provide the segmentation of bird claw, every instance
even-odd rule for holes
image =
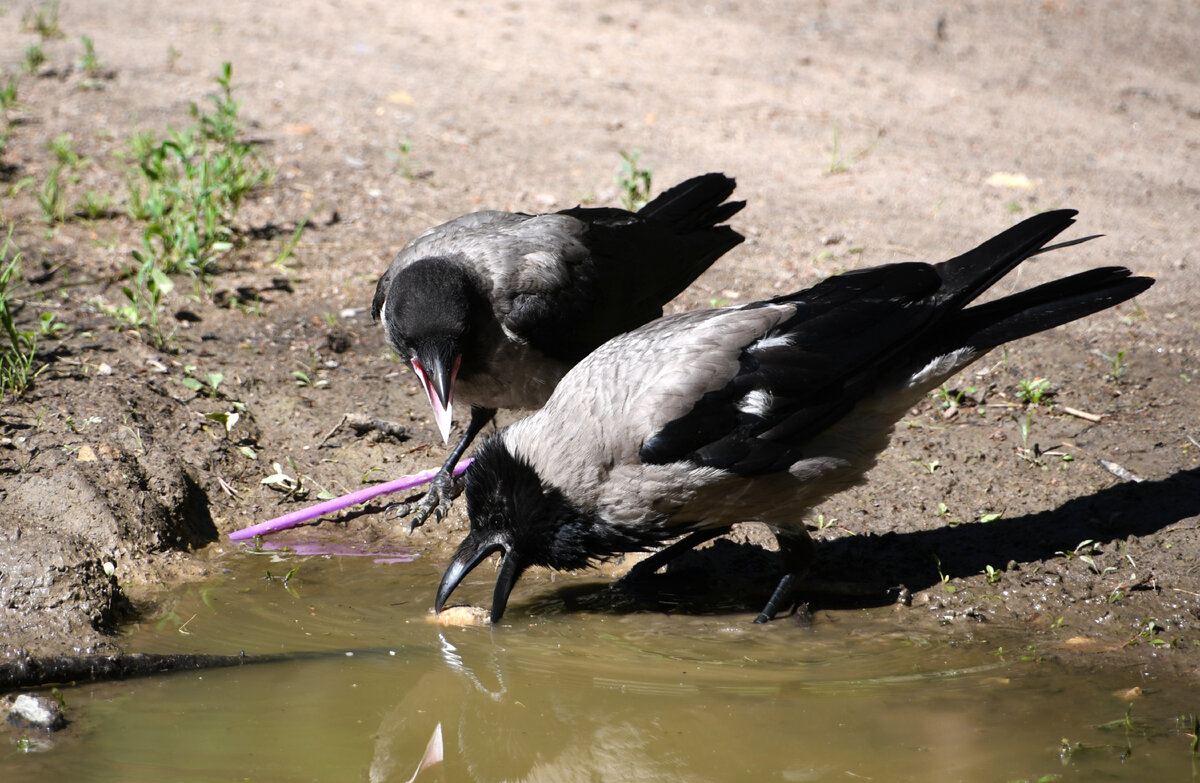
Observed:
[[[394,507],[398,517],[412,515],[410,534],[425,523],[432,514],[434,522],[440,523],[448,514],[454,501],[463,490],[464,482],[460,479],[455,479],[449,471],[444,470],[439,472],[431,482],[425,495],[418,501],[398,504]]]

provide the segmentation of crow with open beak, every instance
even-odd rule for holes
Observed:
[[[732,178],[712,173],[690,179],[664,192],[635,213],[615,208],[573,208],[551,214],[535,215],[489,211],[466,215],[426,231],[402,249],[376,286],[371,317],[382,320],[388,342],[401,359],[411,366],[427,395],[443,439],[448,442],[454,401],[465,401],[472,406],[470,424],[414,513],[414,529],[433,512],[438,520],[448,511],[452,497],[451,471],[471,441],[500,408],[539,408],[572,366],[605,341],[662,315],[662,308],[721,256],[743,241],[742,236],[723,223],[740,210],[745,202],[726,202],[736,186]]]
[[[1094,238],[1046,244],[1073,223],[1073,210],[1058,210],[1029,218],[962,256],[937,264],[901,263],[843,273],[800,292],[742,306],[670,315],[607,342],[565,376],[544,408],[484,442],[465,478],[470,527],[437,589],[435,607],[439,612],[462,578],[494,551],[503,555],[491,607],[492,622],[500,621],[516,579],[532,564],[570,571],[625,552],[647,551],[675,537],[685,536],[636,566],[640,573],[651,574],[675,556],[748,520],[770,525],[780,545],[785,572],[756,622],[765,622],[789,606],[814,554],[803,520],[810,507],[859,482],[888,442],[895,422],[928,393],[994,347],[1103,310],[1145,291],[1154,282],[1120,267],[1096,268],[979,305],[972,302],[1004,275],[1030,256]]]

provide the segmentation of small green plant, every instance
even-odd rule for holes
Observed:
[[[1114,380],[1119,379],[1128,366],[1128,362],[1125,360],[1126,350],[1123,349],[1118,351],[1115,355],[1110,355],[1098,350],[1093,352],[1110,363],[1109,377]]]
[[[35,73],[46,61],[46,56],[42,48],[39,44],[32,44],[24,50],[24,58],[23,69],[28,73]]]
[[[93,39],[86,35],[81,35],[81,43],[83,47],[83,53],[79,62],[79,66],[85,73],[88,77],[96,77],[99,73],[101,67],[95,51]]]
[[[950,576],[942,572],[940,559],[935,553],[933,556],[935,560],[937,570],[940,578],[940,582],[945,588],[948,593],[953,594],[957,592],[957,587],[949,583]]]
[[[300,499],[307,495],[307,490],[302,488],[302,482],[298,477],[288,474],[280,463],[276,462],[271,464],[273,472],[259,482],[269,488],[283,492],[289,496],[295,496]],[[297,470],[295,464],[289,458],[289,462],[293,471]]]
[[[412,143],[407,140],[401,140],[398,144],[396,150],[387,150],[386,155],[397,163],[396,173],[398,173],[410,182],[415,181],[418,177],[414,170],[414,162],[411,158],[411,153],[413,149]]]
[[[127,325],[140,333],[146,328],[159,349],[167,345],[172,335],[164,332],[160,318],[166,297],[174,288],[174,282],[154,264],[154,258],[133,250],[133,258],[141,264],[134,274],[131,283],[122,286],[121,290],[126,300],[125,304],[113,306],[98,300],[94,302],[99,309],[115,321]]]
[[[833,517],[827,517],[823,514],[818,514],[815,523],[816,529],[820,531],[828,530],[834,527],[837,523],[837,519]]]
[[[75,151],[71,134],[64,133],[57,136],[47,143],[47,150],[53,155],[59,166],[75,170],[80,169],[90,163],[90,159],[82,157]]]
[[[226,411],[222,410],[204,414],[204,418],[222,425],[225,433],[226,437],[230,436],[234,427],[240,420],[245,409],[244,405],[240,403],[234,402],[232,410]]]
[[[6,125],[8,120],[7,114],[10,110],[16,107],[18,96],[18,79],[16,75],[10,75],[3,87],[0,87],[0,115]]]
[[[931,397],[938,402],[943,411],[959,407],[964,397],[968,394],[975,394],[977,390],[971,386],[961,390],[952,389],[944,383],[940,388],[930,393]]]
[[[113,212],[113,203],[111,197],[106,194],[99,194],[90,190],[85,192],[75,204],[73,211],[76,216],[91,220],[96,220],[107,217]]]
[[[826,173],[832,175],[843,173],[847,171],[851,165],[863,159],[873,151],[875,144],[861,148],[848,156],[843,153],[841,144],[840,129],[835,123],[832,128],[833,136],[832,147],[830,153],[830,160]]]
[[[90,163],[90,159],[81,156],[74,150],[72,137],[68,134],[60,134],[47,143],[46,147],[53,157],[54,161],[36,197],[46,222],[50,224],[65,222],[68,216],[66,193],[62,182],[65,172],[70,181],[77,181],[79,175],[67,173],[79,170]]]
[[[40,189],[36,192],[35,196],[46,222],[50,224],[65,222],[67,214],[65,194],[61,180],[63,168],[61,164],[56,164],[51,167]]]
[[[180,382],[186,388],[214,399],[218,396],[218,389],[224,379],[224,375],[220,373],[206,373],[204,380],[202,381],[192,375],[197,368],[193,365],[184,366],[185,378]]]
[[[1127,733],[1131,730],[1135,730],[1136,728],[1132,715],[1134,705],[1131,701],[1128,705],[1123,718],[1107,722],[1096,726],[1097,729],[1107,731],[1118,730],[1122,730]]]
[[[264,580],[270,582],[278,581],[287,592],[295,598],[299,598],[299,594],[292,588],[291,583],[292,579],[296,576],[299,570],[299,565],[290,569],[283,577],[273,576],[270,570],[266,570]]]
[[[941,466],[938,460],[934,459],[929,462],[922,462],[919,460],[914,460],[913,462],[923,468],[928,474],[933,475]]]
[[[1023,417],[1013,414],[1012,419],[1017,424],[1021,437],[1022,448],[1028,450],[1029,437],[1032,423],[1032,414],[1028,414]]]
[[[1081,553],[1089,553],[1098,550],[1098,546],[1092,539],[1085,539],[1078,544],[1072,551],[1066,551],[1062,550],[1056,551],[1056,555],[1061,556],[1069,560]]]
[[[128,302],[118,307],[100,305],[108,314],[139,329],[146,326],[157,344],[163,348],[170,337],[162,331],[160,317],[165,298],[175,287],[169,276],[180,271],[192,276],[198,294],[206,289],[219,257],[234,246],[233,221],[245,195],[272,180],[274,172],[260,163],[251,145],[241,140],[240,103],[233,98],[232,67],[227,61],[215,81],[220,88],[207,96],[211,105],[206,111],[194,102],[189,109],[196,123],[181,131],[168,128],[165,139],[147,131],[129,137],[123,156],[131,165],[127,174],[128,194],[124,207],[131,218],[144,223],[141,249],[132,253],[137,266],[130,270],[131,283],[121,288]]]
[[[34,371],[35,356],[38,335],[36,331],[20,329],[16,326],[12,292],[19,286],[20,277],[19,270],[20,254],[15,252],[0,273],[0,326],[6,339],[0,346],[0,400],[10,393],[16,398],[29,389],[40,370]],[[0,258],[7,258],[12,249],[11,230],[0,254]]]
[[[1148,321],[1150,318],[1149,314],[1138,304],[1136,300],[1132,300],[1128,303],[1133,307],[1133,312],[1125,315],[1121,315],[1120,318],[1123,323],[1130,324],[1140,321]]]
[[[241,140],[240,103],[233,98],[232,69],[226,62],[216,80],[219,90],[208,95],[212,107],[206,111],[193,102],[190,109],[196,123],[181,131],[170,129],[163,140],[148,132],[134,134],[127,142],[125,157],[134,163],[128,176],[127,213],[136,220],[147,222],[143,234],[143,254],[165,273],[186,272],[203,288],[214,271],[217,258],[233,247],[234,231],[232,223],[244,197],[251,191],[270,182],[275,172],[260,163],[251,145]]]
[[[45,0],[27,11],[22,18],[21,26],[24,31],[37,33],[43,41],[63,37],[59,22],[59,0]]]
[[[1049,387],[1049,381],[1045,378],[1039,377],[1031,379],[1023,379],[1019,382],[1017,396],[1020,401],[1035,406],[1047,402],[1053,394]]]
[[[1001,580],[1003,573],[1001,570],[997,569],[990,565],[985,565],[985,577],[988,584],[996,584]]]
[[[295,249],[298,244],[302,234],[308,223],[311,217],[311,215],[302,220],[293,231],[289,239],[281,244],[280,250],[272,264],[274,266],[285,271],[287,261],[291,259]]]
[[[324,379],[313,380],[307,372],[296,370],[291,373],[295,380],[297,386],[311,388],[321,388],[328,385],[328,381]]]
[[[649,203],[652,184],[652,169],[642,167],[639,162],[641,154],[641,149],[628,153],[624,151],[620,152],[621,161],[619,169],[614,179],[621,190],[621,200],[625,208],[631,211],[636,211]]]

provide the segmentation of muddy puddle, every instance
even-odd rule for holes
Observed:
[[[567,610],[557,587],[535,578],[514,595],[504,627],[441,627],[427,615],[440,572],[437,565],[399,551],[363,551],[337,556],[228,553],[216,558],[213,579],[176,590],[159,615],[128,630],[129,651],[234,653],[329,652],[298,660],[63,689],[73,725],[43,746],[44,737],[32,734],[33,750],[19,750],[10,729],[0,760],[0,781],[409,781],[440,728],[443,761],[421,768],[416,780],[834,781],[1195,780],[1188,715],[1200,706],[1184,684],[1147,679],[1137,671],[1068,671],[997,635],[959,644],[898,630],[893,608],[818,613],[810,629],[785,620],[764,628],[751,626],[750,615],[695,616]],[[461,589],[472,600],[487,600],[493,570],[484,566]],[[598,581],[573,588],[599,594],[605,585]]]

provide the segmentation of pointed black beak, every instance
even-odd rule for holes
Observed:
[[[515,552],[502,542],[491,541],[475,547],[469,536],[459,548],[443,576],[437,592],[434,609],[440,614],[451,594],[465,576],[493,553],[499,551],[504,554],[494,593],[491,615],[491,621],[494,625],[503,617],[508,598],[522,570]]]
[[[418,346],[412,360],[412,366],[420,379],[434,412],[435,421],[443,438],[447,443],[452,419],[452,409],[454,384],[462,357],[451,343],[437,343]]]

